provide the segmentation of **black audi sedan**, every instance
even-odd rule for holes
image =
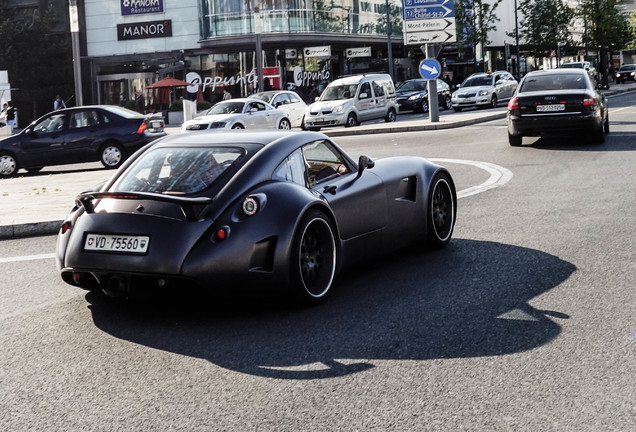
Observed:
[[[14,176],[21,168],[31,172],[36,172],[47,166],[99,161],[107,168],[118,168],[126,158],[143,146],[156,138],[166,135],[164,128],[165,124],[162,117],[141,114],[118,106],[102,105],[94,105],[64,109],[51,112],[36,120],[19,133],[0,140],[0,178]]]
[[[522,80],[513,98],[509,101],[507,115],[509,145],[514,146],[521,146],[523,136],[538,136],[559,133],[589,133],[592,140],[599,144],[605,142],[605,134],[609,133],[608,103],[606,97],[598,91],[596,83],[584,69],[554,69],[529,72]]]

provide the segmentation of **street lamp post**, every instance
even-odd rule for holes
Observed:
[[[389,0],[385,0],[386,8],[386,14],[387,30],[387,34],[388,64],[388,71],[391,78],[394,78],[393,73],[393,65],[392,50],[391,33],[392,33],[390,17]]]
[[[257,83],[258,87],[257,91],[260,92],[264,91],[263,66],[262,55],[261,32],[261,22],[260,9],[257,5],[254,9],[253,20],[254,18],[255,45],[255,59],[257,71]]]
[[[517,0],[514,0],[515,16],[515,30],[516,52],[516,58],[517,80],[520,80],[521,76],[520,65],[520,57],[519,38],[518,15],[517,4]]]
[[[80,53],[79,34],[79,17],[78,13],[77,0],[69,0],[69,11],[70,27],[72,43],[73,67],[74,77],[76,105],[79,106],[83,105],[82,85]]]

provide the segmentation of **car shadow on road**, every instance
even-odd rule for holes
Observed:
[[[556,338],[562,327],[553,319],[568,319],[564,312],[536,310],[528,302],[533,298],[561,284],[577,269],[574,265],[541,251],[494,242],[454,239],[446,249],[439,251],[406,251],[356,267],[340,275],[334,292],[327,302],[312,308],[293,308],[276,299],[252,298],[182,297],[176,292],[172,297],[145,302],[126,302],[91,293],[87,295],[95,325],[103,331],[117,338],[168,352],[205,359],[218,366],[251,375],[282,379],[317,379],[348,375],[372,368],[380,360],[422,360],[504,355],[534,349]]]
[[[628,132],[610,132],[610,134],[606,135],[605,142],[601,144],[593,142],[591,135],[579,134],[548,135],[540,137],[524,137],[523,146],[536,149],[545,150],[583,151],[606,152],[632,151],[636,150],[636,133]],[[620,141],[616,136],[620,135]]]

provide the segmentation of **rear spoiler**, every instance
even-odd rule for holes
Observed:
[[[144,192],[85,192],[78,195],[76,199],[78,206],[83,208],[88,213],[94,213],[95,209],[94,200],[107,199],[142,200],[151,200],[171,203],[179,205],[185,216],[187,221],[196,221],[195,217],[194,206],[204,206],[212,203],[214,199],[207,197],[186,197]]]

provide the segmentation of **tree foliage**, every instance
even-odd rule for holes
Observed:
[[[488,38],[488,33],[497,29],[496,24],[499,20],[496,14],[496,10],[502,0],[487,1],[485,0],[470,0],[466,1],[455,1],[455,15],[458,41],[466,45],[471,45],[476,46],[480,44],[487,47],[491,42]]]
[[[20,124],[53,110],[52,102],[56,94],[72,96],[73,82],[73,71],[71,46],[68,34],[55,31],[56,9],[52,6],[41,15],[34,9],[30,9],[28,13],[8,6],[6,1],[0,1],[0,63],[0,70],[7,70],[11,86],[18,89],[12,92],[13,101],[20,111]]]
[[[522,17],[519,23],[519,32],[522,43],[533,47],[535,54],[535,58],[543,56],[549,56],[551,51],[557,49],[558,45],[569,46],[575,45],[571,35],[571,28],[576,12],[561,0],[521,0],[519,4],[518,9]]]

